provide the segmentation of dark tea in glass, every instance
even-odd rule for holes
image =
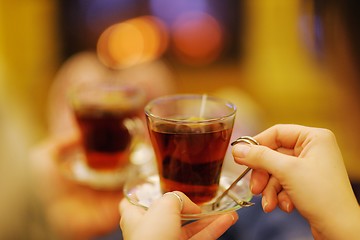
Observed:
[[[112,169],[126,165],[128,163],[130,151],[129,150],[132,144],[132,136],[126,124],[130,124],[137,115],[137,112],[125,112],[121,111],[117,112],[104,109],[95,109],[89,108],[76,111],[75,116],[80,129],[83,146],[88,166],[95,169]]]
[[[234,105],[224,100],[208,96],[204,99],[203,95],[175,95],[156,99],[149,103],[145,108],[145,110],[150,137],[155,152],[161,187],[163,192],[175,191],[176,190],[183,192],[193,201],[198,204],[202,204],[211,201],[217,194],[222,166],[230,141],[236,109]]]
[[[139,134],[142,135],[141,131],[143,124],[139,117],[144,105],[145,97],[144,93],[139,89],[134,87],[111,81],[104,81],[100,82],[85,83],[76,87],[71,93],[71,105],[81,138],[81,147],[85,156],[84,160],[90,169],[102,171],[109,171],[119,169],[125,166],[129,163],[129,158],[135,141]]]
[[[177,190],[185,193],[193,201],[197,203],[202,203],[207,202],[214,198],[217,193],[221,170],[225,154],[227,150],[231,135],[232,130],[221,125],[214,126],[209,129],[205,127],[199,126],[193,128],[187,127],[181,131],[181,125],[161,124],[150,130],[150,136],[153,143],[159,169],[161,173],[160,178],[161,186],[164,192]]]

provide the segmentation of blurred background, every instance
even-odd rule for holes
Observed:
[[[355,182],[360,180],[359,144],[360,124],[360,114],[359,61],[360,55],[358,26],[360,21],[358,15],[359,3],[351,0],[342,1],[302,0],[287,1],[215,0],[61,0],[2,0],[0,4],[0,183],[0,238],[8,239],[15,235],[23,239],[38,239],[46,235],[41,206],[34,199],[28,155],[31,149],[52,134],[61,134],[67,123],[63,121],[53,122],[65,115],[59,102],[64,96],[62,83],[68,84],[76,77],[69,77],[70,68],[78,77],[82,74],[95,75],[100,71],[108,75],[125,77],[130,81],[138,79],[149,92],[150,97],[174,92],[185,93],[206,93],[228,98],[238,106],[237,125],[238,133],[253,135],[276,123],[292,123],[329,128],[337,135],[350,177]]]

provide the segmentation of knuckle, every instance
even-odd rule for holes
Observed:
[[[335,136],[335,135],[331,130],[327,129],[322,129],[324,136],[328,137],[329,138],[334,138]]]
[[[256,151],[254,151],[254,153],[253,158],[258,159],[265,159],[267,154],[267,148],[263,146],[256,146]]]
[[[125,222],[123,221],[125,221],[123,216],[122,218],[121,216],[119,223],[120,228],[123,229],[125,225]]]
[[[316,137],[321,138],[319,139],[330,140],[334,140],[336,139],[335,135],[331,130],[323,128],[319,128],[315,133]]]

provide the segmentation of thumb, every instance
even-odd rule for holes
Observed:
[[[279,171],[283,172],[291,162],[295,160],[295,157],[284,154],[271,149],[265,146],[259,145],[242,144],[238,144],[233,146],[232,152],[235,162],[249,167],[255,169],[262,169],[276,176],[279,172]]]

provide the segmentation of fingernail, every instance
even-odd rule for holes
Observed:
[[[267,208],[268,203],[265,197],[263,197],[262,200],[262,206],[265,213],[267,213],[266,206]]]
[[[232,225],[236,223],[235,217],[231,214],[230,215],[232,219]]]
[[[249,145],[245,144],[239,144],[234,146],[233,152],[236,158],[237,157],[246,157],[246,156],[250,150],[252,148]]]
[[[282,201],[281,204],[283,209],[288,213],[290,212],[290,205],[288,201]]]
[[[287,201],[286,203],[286,210],[289,214],[290,212],[290,205]]]

